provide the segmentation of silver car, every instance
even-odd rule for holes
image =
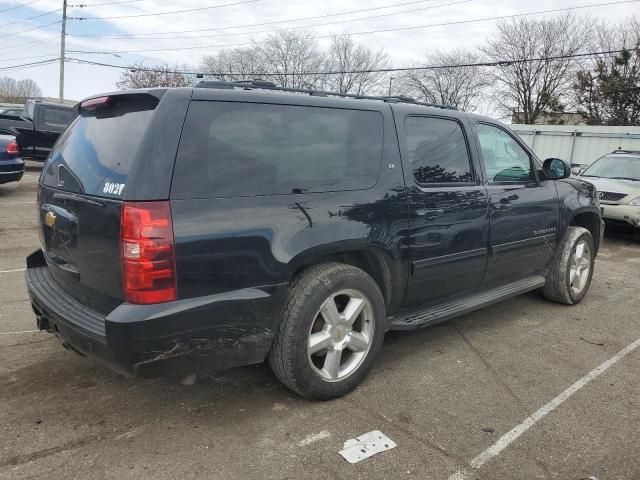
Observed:
[[[603,218],[608,221],[625,223],[640,229],[640,151],[625,151],[619,150],[601,157],[580,173],[580,177],[584,178],[594,185],[598,190],[601,205],[603,209]]]

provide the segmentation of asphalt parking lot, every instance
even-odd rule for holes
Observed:
[[[547,302],[534,292],[417,333],[389,333],[380,360],[364,384],[345,398],[323,403],[308,403],[278,384],[265,365],[212,374],[189,386],[165,379],[146,380],[122,378],[61,347],[53,335],[37,332],[23,280],[24,257],[38,247],[35,199],[38,170],[32,167],[21,182],[0,187],[0,478],[114,478],[195,479],[404,478],[453,480],[474,479],[640,479],[640,348],[627,348],[625,356],[616,355],[640,339],[640,236],[621,232],[608,233],[598,258],[591,291],[580,305],[570,308]],[[346,440],[379,429],[396,442],[398,447],[352,465],[337,454]],[[555,409],[548,406],[557,395],[565,395]],[[593,370],[611,358],[607,369]],[[505,435],[515,428],[520,436]]]

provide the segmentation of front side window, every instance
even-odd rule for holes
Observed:
[[[315,107],[231,102],[193,101],[190,106],[180,143],[173,180],[172,191],[175,198],[226,197],[338,191],[372,188],[377,181],[382,153],[383,127],[382,115],[378,112]]]
[[[429,117],[408,116],[405,121],[406,144],[409,160],[416,182],[423,185],[449,183],[460,183],[471,182],[473,179],[467,146],[462,128],[459,123],[453,120]]]
[[[476,128],[487,175],[490,182],[529,182],[535,180],[529,155],[512,136],[505,131],[495,126],[484,124],[478,124]]]

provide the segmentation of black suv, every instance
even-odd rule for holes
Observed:
[[[386,330],[417,329],[538,288],[549,299],[566,304],[578,303],[588,290],[603,229],[596,190],[590,183],[570,177],[570,166],[558,158],[540,162],[526,145],[506,127],[493,120],[443,107],[419,104],[403,98],[356,98],[325,92],[283,89],[261,82],[205,82],[194,88],[125,91],[91,98],[77,105],[78,116],[58,141],[43,169],[37,193],[42,248],[27,258],[26,280],[39,328],[55,333],[65,346],[127,374],[148,374],[164,365],[194,371],[269,362],[279,380],[306,398],[326,399],[345,394],[361,382],[379,355]]]

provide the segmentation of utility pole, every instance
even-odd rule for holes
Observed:
[[[65,57],[66,24],[67,18],[67,0],[63,0],[62,18],[61,29],[60,51],[59,84],[59,102],[63,104],[64,98],[64,79]]]
[[[391,97],[392,93],[392,82],[394,78],[390,76],[389,81],[389,85],[388,96]]]

